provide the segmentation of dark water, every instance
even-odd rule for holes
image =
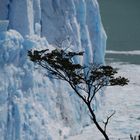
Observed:
[[[140,0],[98,0],[100,7],[101,15],[103,24],[108,37],[107,44],[107,50],[124,51],[140,50]],[[108,60],[112,60],[109,58],[114,58],[114,61],[122,61],[136,64],[140,64],[140,54],[135,56],[135,55],[131,56],[127,55],[115,54],[117,55],[111,54],[106,54],[106,59]]]
[[[106,62],[107,64],[111,62],[121,62],[133,64],[137,64],[140,65],[140,55],[129,55],[115,54],[106,54]]]

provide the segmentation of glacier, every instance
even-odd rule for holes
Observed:
[[[69,48],[74,51],[84,51],[85,53],[84,58],[76,61],[85,64],[91,63],[102,64],[104,63],[104,57],[106,46],[106,35],[102,25],[99,9],[99,6],[97,0],[26,0],[0,0],[0,68],[0,140],[60,140],[67,139],[67,137],[80,133],[85,126],[89,125],[90,121],[89,117],[86,112],[87,111],[83,104],[71,90],[67,84],[63,83],[63,81],[59,82],[45,77],[43,69],[39,68],[30,61],[27,55],[27,51],[31,49],[40,49],[47,48],[52,49],[55,47],[60,46],[65,48]],[[8,21],[5,23],[2,21]],[[7,22],[9,23],[7,28]]]

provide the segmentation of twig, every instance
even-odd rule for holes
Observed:
[[[116,112],[115,110],[109,117],[108,115],[106,122],[102,122],[105,124],[104,126],[104,130],[106,133],[106,129],[110,119]]]

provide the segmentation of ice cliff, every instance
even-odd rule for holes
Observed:
[[[69,136],[80,132],[84,126],[89,123],[89,116],[85,113],[86,111],[82,103],[77,97],[69,88],[65,83],[46,78],[44,75],[44,70],[35,68],[37,67],[27,58],[27,50],[36,48],[38,49],[47,48],[52,48],[61,44],[61,47],[69,47],[69,43],[73,51],[80,50],[85,51],[85,58],[79,61],[86,64],[92,62],[99,64],[104,62],[104,53],[106,42],[106,36],[101,22],[98,4],[96,0],[0,0],[0,75],[0,140],[54,140],[65,139]],[[3,25],[3,20],[9,20],[8,31],[4,31],[5,25]]]

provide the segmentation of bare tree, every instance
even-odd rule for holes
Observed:
[[[98,66],[92,65],[84,66],[80,64],[75,63],[74,61],[74,57],[83,56],[83,52],[73,52],[61,50],[56,49],[50,52],[47,48],[46,50],[37,51],[37,50],[32,51],[28,51],[28,55],[33,62],[36,63],[47,70],[46,75],[47,76],[54,79],[63,80],[67,82],[74,91],[83,101],[87,107],[90,114],[91,119],[94,123],[98,130],[99,130],[106,140],[110,140],[106,132],[106,128],[110,118],[114,115],[115,112],[108,117],[107,116],[107,120],[104,122],[104,126],[102,129],[102,127],[97,120],[95,111],[94,110],[96,104],[94,103],[93,105],[93,102],[98,91],[104,87],[111,86],[117,86],[115,85],[123,86],[129,83],[128,79],[118,76],[120,77],[115,77],[116,72],[118,71],[110,66]]]

